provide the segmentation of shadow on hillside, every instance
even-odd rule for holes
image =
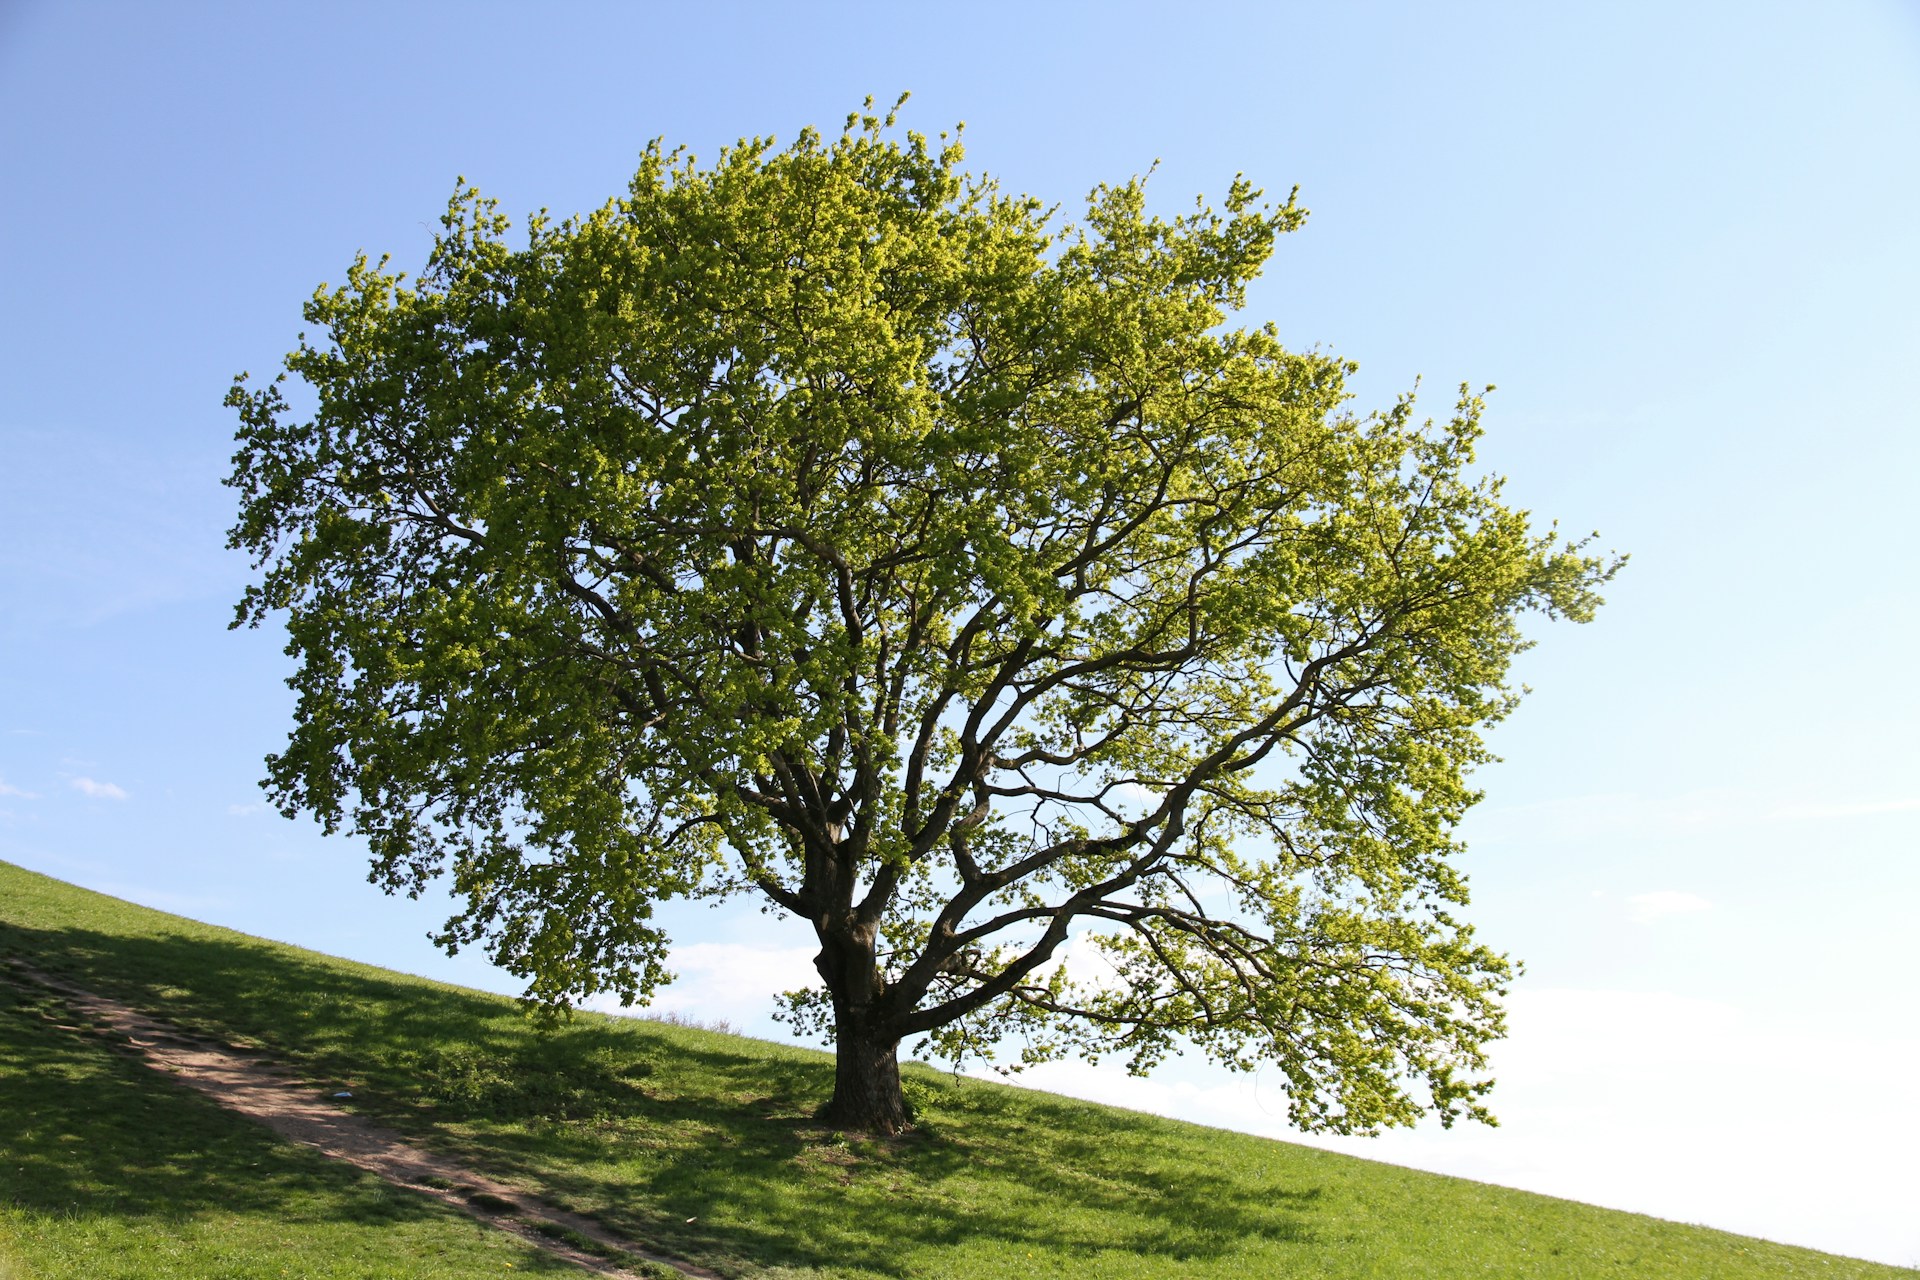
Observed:
[[[810,1120],[832,1085],[826,1056],[639,1020],[583,1018],[550,1032],[537,1028],[508,1000],[403,978],[194,925],[141,936],[74,928],[36,929],[0,922],[0,959],[8,955],[202,1033],[259,1045],[296,1062],[307,1077],[353,1088],[357,1107],[502,1175],[544,1185],[550,1197],[701,1260],[905,1274],[903,1250],[983,1239],[1046,1250],[1199,1261],[1234,1253],[1251,1238],[1308,1242],[1319,1187],[1223,1172],[1193,1136],[1156,1121],[1033,1094],[919,1073],[926,1131],[890,1143],[842,1136]],[[288,1148],[228,1116],[215,1118],[247,1131],[202,1143],[199,1128],[151,1124],[138,1066],[117,1060],[111,1073],[79,1062],[105,1050],[41,1035],[28,1038],[29,1073],[44,1080],[46,1114],[70,1115],[70,1133],[39,1125],[27,1149],[46,1206],[111,1185],[123,1211],[278,1200]],[[402,1213],[377,1189],[338,1202],[347,1215]],[[197,1097],[170,1104],[187,1111],[211,1108]]]
[[[53,1214],[176,1219],[204,1212],[269,1214],[287,1222],[327,1219],[380,1226],[437,1212],[428,1202],[395,1193],[376,1179],[279,1141],[266,1129],[224,1111],[197,1093],[178,1087],[89,1032],[71,1029],[57,1003],[0,980],[0,1073],[8,1078],[0,1094],[0,1132],[7,1136],[0,1158],[0,1197],[14,1207]]]

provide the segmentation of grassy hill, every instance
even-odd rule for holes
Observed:
[[[1888,1277],[1915,1273],[914,1068],[908,1086],[925,1131],[891,1143],[841,1135],[809,1119],[831,1088],[831,1059],[815,1052],[662,1023],[584,1015],[559,1033],[541,1033],[508,1000],[320,955],[128,904],[0,863],[0,952],[203,1033],[270,1050],[326,1086],[351,1089],[361,1111],[488,1172],[731,1276],[887,1278],[1402,1277]],[[282,1142],[75,1029],[51,998],[0,980],[0,1277],[451,1277],[581,1273],[435,1204]]]

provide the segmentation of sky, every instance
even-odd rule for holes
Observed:
[[[1463,825],[1479,937],[1526,963],[1496,1055],[1498,1129],[1421,1129],[1327,1145],[1387,1160],[1905,1265],[1920,1265],[1920,1025],[1911,906],[1920,894],[1920,697],[1912,671],[1920,603],[1911,496],[1920,456],[1911,389],[1920,350],[1920,8],[1910,4],[1299,5],[983,4],[152,5],[5,1],[0,18],[0,858],[135,901],[341,955],[509,992],[512,977],[427,943],[445,903],[386,898],[366,883],[362,848],[266,809],[256,783],[291,722],[281,635],[226,629],[249,566],[223,546],[236,501],[222,485],[237,423],[220,402],[234,373],[269,374],[296,339],[301,302],[363,249],[413,270],[460,175],[518,214],[590,209],[621,189],[649,138],[711,156],[740,137],[836,127],[863,100],[913,92],[902,122],[931,133],[965,120],[968,166],[1069,209],[1095,184],[1149,171],[1153,205],[1170,213],[1246,174],[1276,197],[1297,185],[1311,219],[1282,243],[1241,318],[1359,362],[1359,408],[1383,407],[1419,380],[1436,415],[1460,382],[1493,383],[1481,456],[1518,504],[1633,557],[1591,626],[1542,625],[1516,673],[1532,693],[1490,739],[1504,760],[1477,775],[1487,797]],[[669,911],[681,979],[658,1007],[776,1037],[770,993],[807,980],[810,935],[741,906]],[[1144,1080],[1074,1062],[1034,1072],[1028,1084],[1286,1137],[1276,1082],[1181,1061]]]

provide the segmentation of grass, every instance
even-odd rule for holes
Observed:
[[[268,1131],[172,1084],[90,1034],[66,1029],[66,1011],[57,1004],[0,983],[0,1279],[208,1277],[456,1277],[579,1272],[421,1197],[396,1191],[376,1179],[274,1138]]]
[[[508,1000],[363,966],[132,906],[0,863],[0,957],[11,955],[196,1030],[272,1050],[327,1087],[352,1089],[356,1108],[494,1176],[732,1276],[930,1278],[1353,1277],[1889,1277],[1913,1272],[911,1068],[907,1086],[923,1121],[920,1132],[891,1142],[833,1132],[810,1119],[832,1084],[826,1055],[679,1025],[583,1015],[558,1033],[538,1030]],[[55,1006],[0,985],[0,1134],[17,1134],[0,1149],[0,1278],[68,1276],[477,1276],[565,1269],[444,1209],[280,1143],[80,1034],[59,1029]]]

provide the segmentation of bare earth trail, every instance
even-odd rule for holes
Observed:
[[[720,1280],[716,1272],[664,1255],[614,1233],[593,1220],[544,1203],[524,1189],[499,1182],[443,1156],[414,1147],[404,1137],[334,1105],[284,1067],[247,1050],[193,1036],[119,1002],[40,973],[16,961],[10,964],[12,975],[56,995],[91,1025],[67,1029],[99,1031],[132,1050],[148,1065],[209,1096],[220,1105],[254,1119],[284,1137],[373,1174],[397,1186],[430,1197],[594,1273],[620,1280],[637,1280],[665,1269],[704,1280]],[[637,1272],[546,1233],[568,1233],[651,1267]]]

